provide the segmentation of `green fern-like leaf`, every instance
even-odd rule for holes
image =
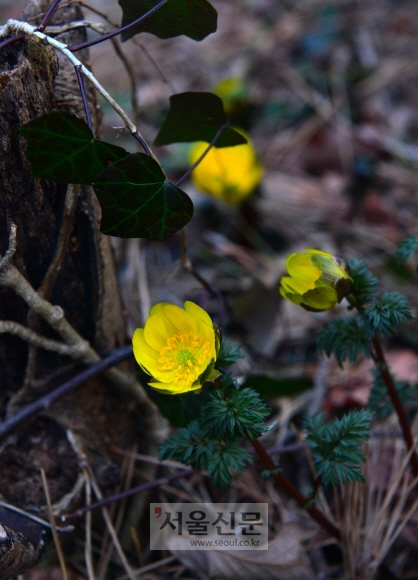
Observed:
[[[413,319],[410,309],[409,303],[405,296],[398,292],[385,292],[380,299],[372,303],[363,314],[363,320],[366,333],[370,336],[377,334],[381,336],[390,336],[394,331],[394,326],[403,322],[407,322]]]
[[[351,318],[336,319],[329,321],[320,332],[317,339],[317,345],[319,350],[325,352],[327,356],[334,355],[340,367],[344,361],[354,362],[361,352],[367,357],[369,357],[369,340],[364,331],[361,319],[358,317],[349,317]]]
[[[362,307],[371,301],[375,294],[378,283],[378,279],[368,270],[364,261],[356,259],[351,259],[348,263],[350,270],[350,275],[353,281],[353,284],[351,288],[351,293],[356,298],[358,306]]]
[[[414,235],[410,235],[409,237],[401,242],[395,254],[395,258],[400,261],[406,262],[411,256],[417,252],[418,248],[418,237]],[[417,269],[418,271],[418,264]]]
[[[240,345],[231,342],[224,338],[221,343],[220,350],[217,359],[216,364],[216,368],[222,368],[233,365],[238,359],[245,357],[242,353]]]
[[[206,467],[214,485],[220,489],[230,484],[234,471],[241,475],[246,464],[252,464],[252,458],[246,450],[240,447],[238,442],[230,442],[223,444],[219,442],[215,442],[211,449],[208,463]]]
[[[216,390],[209,394],[209,402],[202,408],[201,419],[201,425],[209,438],[214,438],[220,440],[232,440],[240,438],[247,434],[252,439],[258,438],[264,430],[264,419],[270,412],[265,404],[254,390],[249,388],[236,389]]]
[[[178,429],[177,433],[159,445],[159,457],[161,460],[168,459],[173,459],[197,469],[204,467],[208,463],[212,445],[211,442],[206,441],[204,434],[199,425],[198,421],[192,421],[187,427]]]
[[[364,481],[360,466],[364,461],[364,455],[360,446],[368,437],[371,412],[363,409],[358,411],[351,411],[340,419],[336,419],[330,423],[326,423],[324,415],[318,414],[304,418],[307,434],[306,441],[310,448],[317,472],[325,485],[334,485],[338,482],[351,481]]]
[[[377,365],[373,371],[374,379],[373,385],[369,395],[368,408],[372,411],[376,418],[388,418],[394,411],[393,405],[390,398],[385,384],[382,378],[379,366]],[[412,385],[404,381],[398,381],[394,380],[395,385],[400,399],[403,406],[412,406],[416,407],[418,404],[418,389],[416,385]]]

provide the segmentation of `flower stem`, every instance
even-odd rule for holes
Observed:
[[[413,450],[411,456],[410,462],[415,476],[418,476],[418,456],[416,450],[414,450],[415,445],[414,438],[411,431],[406,413],[399,396],[396,386],[390,373],[381,342],[377,334],[375,334],[372,339],[374,350],[371,354],[374,361],[375,362],[386,387],[393,406],[397,414],[405,442],[409,451]],[[360,315],[364,315],[365,308],[359,305],[355,296],[349,295],[347,298],[351,305],[356,308]]]
[[[405,410],[402,404],[397,390],[392,377],[388,369],[388,367],[382,346],[378,336],[375,334],[372,340],[375,352],[374,360],[378,365],[378,369],[385,384],[390,398],[398,417],[399,421],[408,450],[409,451],[414,449],[415,443],[409,424]],[[415,476],[418,476],[418,456],[416,450],[412,451],[410,462]]]
[[[309,500],[295,487],[293,483],[284,476],[281,472],[277,472],[277,467],[260,440],[253,440],[249,438],[249,439],[257,454],[268,470],[270,470],[277,484],[285,491],[302,507],[306,510],[313,520],[314,520],[338,540],[340,540],[341,536],[340,532],[336,526],[326,518],[327,517],[313,505],[307,505]]]

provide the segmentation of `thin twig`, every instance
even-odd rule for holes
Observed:
[[[178,92],[171,81],[167,78],[155,60],[143,44],[141,44],[135,37],[131,37],[131,42],[141,49],[141,50],[156,70],[162,82],[168,86],[173,93]],[[98,15],[102,18],[109,24],[115,28],[119,26],[109,18],[108,15],[94,7],[80,0],[71,0],[65,4],[64,4],[59,7],[60,10],[72,5],[75,3]],[[42,15],[38,15],[27,20],[29,22],[35,20]],[[102,35],[105,32],[101,32]]]
[[[83,77],[81,71],[81,67],[82,66],[78,65],[74,67],[79,85],[81,95],[85,111],[87,123],[91,131],[93,132],[93,128],[86,92],[85,90]]]
[[[41,284],[37,290],[38,294],[46,300],[49,300],[61,270],[63,262],[72,230],[75,212],[80,191],[80,185],[72,184],[68,184],[66,192],[60,228],[53,258],[43,279]],[[28,360],[26,368],[24,382],[22,388],[19,392],[18,397],[24,397],[27,390],[31,388],[36,369],[37,347],[30,345],[28,351]],[[39,318],[33,310],[29,310],[27,318],[27,325],[33,332],[39,332],[40,322]]]
[[[79,509],[72,513],[65,516],[60,516],[63,522],[80,516],[87,512],[110,504],[125,498],[171,482],[194,473],[196,472],[192,469],[188,469],[167,476],[138,486],[110,496],[92,504]]]
[[[11,32],[17,31],[24,32],[29,35],[37,36],[51,46],[59,51],[75,66],[81,66],[80,70],[85,77],[91,82],[96,89],[115,111],[120,116],[131,133],[140,137],[145,144],[145,141],[134,124],[125,112],[97,80],[95,77],[69,49],[67,45],[58,41],[54,38],[52,38],[43,33],[36,30],[37,29],[27,23],[11,19],[7,23],[0,31],[0,36],[4,36]],[[145,150],[147,154],[152,154],[147,144]]]
[[[86,567],[88,576],[88,580],[95,580],[95,576],[94,569],[92,553],[92,536],[91,531],[92,515],[90,511],[85,514],[85,540],[86,538],[84,549]],[[87,505],[91,503],[91,484],[88,475],[87,471],[84,467],[85,475],[85,483],[86,503]]]
[[[26,38],[26,34],[20,34],[13,37],[8,38],[1,42],[0,43],[0,50],[15,43],[25,39]]]
[[[379,338],[376,334],[372,339],[376,357],[375,360],[378,365],[378,369],[387,389],[390,398],[398,417],[399,421],[408,450],[411,451],[411,455],[410,462],[415,476],[418,476],[418,455],[415,446],[415,442],[410,427],[406,413],[401,401],[396,387],[391,374],[390,374],[382,346]]]
[[[76,359],[80,358],[79,348],[73,347],[61,342],[46,338],[38,334],[27,327],[20,324],[14,321],[0,321],[0,334],[5,333],[12,334],[19,337],[23,340],[34,346],[43,348],[43,349],[58,353],[62,355],[66,355]]]
[[[53,4],[52,4],[44,15],[38,29],[41,32],[43,32],[45,28],[58,8],[62,0],[55,0]]]
[[[127,346],[114,351],[106,358],[98,362],[61,385],[43,397],[32,403],[2,423],[0,425],[0,438],[8,433],[28,418],[42,410],[49,407],[52,403],[76,389],[89,379],[100,374],[121,362],[132,357],[132,346]]]
[[[308,500],[280,471],[277,471],[277,466],[273,461],[261,442],[258,440],[253,440],[249,438],[249,440],[253,446],[256,452],[268,470],[272,471],[272,476],[278,485],[292,497],[301,507],[305,509],[312,518],[333,536],[339,540],[341,539],[340,531],[335,527],[333,523],[326,518],[323,513],[318,510],[315,506],[308,504]]]
[[[104,35],[98,38],[76,45],[67,48],[72,52],[76,52],[82,49],[90,47],[99,43],[103,42],[108,39],[112,38],[120,34],[139,24],[151,16],[168,1],[166,0],[160,0],[156,5],[147,12],[137,19],[130,23]]]
[[[63,577],[63,580],[68,580],[67,571],[64,557],[60,540],[56,526],[53,513],[51,500],[48,487],[48,484],[45,472],[42,468],[41,470],[41,474],[44,491],[46,497],[48,513],[49,517],[55,546],[60,564],[61,569]]]
[[[140,577],[146,572],[153,570],[159,567],[170,563],[175,561],[177,557],[171,556],[168,557],[163,559],[144,566],[133,571]],[[125,575],[117,578],[117,580],[126,580],[129,578]]]
[[[125,54],[121,47],[118,39],[112,38],[111,40],[115,53],[122,63],[125,69],[129,79],[130,85],[130,91],[132,112],[135,125],[138,124],[139,120],[140,112],[138,97],[137,92],[138,94],[137,86],[136,75],[131,63]]]
[[[115,548],[118,554],[122,564],[126,572],[131,580],[136,580],[136,576],[133,571],[119,542],[116,531],[114,527],[110,517],[108,511],[105,507],[102,507],[102,515],[105,521],[108,530],[113,542]],[[91,484],[96,496],[100,501],[103,497],[101,491],[99,487],[91,469],[89,469],[89,473]]]
[[[3,257],[0,261],[0,270],[7,267],[14,254],[16,250],[17,227],[13,222],[10,224],[9,241],[8,249]]]
[[[178,187],[192,172],[201,162],[208,153],[216,143],[216,142],[223,130],[226,126],[226,124],[222,124],[218,129],[208,146],[201,155],[188,169],[174,184],[174,185]]]
[[[3,501],[0,501],[0,507],[1,507],[19,514],[47,528],[51,528],[51,524],[48,522],[28,512],[21,509],[16,506],[9,504]],[[61,533],[68,533],[74,531],[74,526],[68,525],[69,526],[58,527],[56,526],[57,531]]]

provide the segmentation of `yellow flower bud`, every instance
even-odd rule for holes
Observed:
[[[200,391],[204,382],[213,380],[221,374],[214,368],[220,345],[217,330],[207,312],[191,301],[186,301],[183,308],[167,302],[159,303],[152,307],[144,328],[137,328],[132,338],[134,356],[141,368],[154,379],[149,385],[165,394],[180,394],[191,391]]]
[[[191,174],[191,178],[196,188],[213,196],[222,199],[232,205],[237,204],[250,195],[260,181],[263,174],[262,165],[258,162],[254,148],[247,134],[239,128],[240,133],[248,139],[248,143],[231,147],[212,148]],[[195,163],[209,145],[203,142],[194,143],[189,152],[189,160],[191,164]]]
[[[349,294],[352,283],[348,266],[343,259],[326,252],[314,249],[306,249],[304,253],[293,253],[286,259],[286,268],[289,275],[282,278],[279,291],[284,298],[311,311],[322,311],[334,308],[336,304]]]

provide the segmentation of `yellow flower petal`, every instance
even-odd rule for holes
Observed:
[[[286,268],[289,275],[298,279],[299,280],[304,280],[310,283],[310,288],[314,288],[314,283],[321,275],[321,270],[313,265],[311,261],[310,255],[297,253],[289,256],[286,261]]]
[[[205,323],[210,327],[213,328],[213,324],[210,317],[206,311],[196,304],[190,301],[186,301],[184,304],[185,311],[191,316],[195,319],[201,320]]]
[[[184,310],[180,307],[172,304],[167,304],[169,305],[165,305],[163,311],[165,316],[169,321],[176,329],[176,330],[182,334],[186,334],[190,332],[196,333],[197,328],[195,320]]]
[[[331,309],[349,293],[352,281],[347,266],[343,260],[329,253],[311,248],[307,248],[305,252],[292,254],[286,259],[286,267],[289,275],[281,278],[280,293],[285,299],[309,309],[320,311]]]
[[[243,130],[237,129],[248,139],[248,143],[232,147],[218,148],[214,147],[210,150],[192,173],[191,178],[197,188],[215,197],[221,198],[229,204],[237,204],[250,194],[258,184],[263,174],[263,167],[257,160],[253,145]],[[189,163],[194,163],[208,147],[207,143],[198,142],[191,146],[189,154]]]
[[[147,343],[154,349],[158,352],[165,346],[170,336],[162,319],[157,315],[153,315],[148,318],[145,325],[144,330],[144,336]]]

